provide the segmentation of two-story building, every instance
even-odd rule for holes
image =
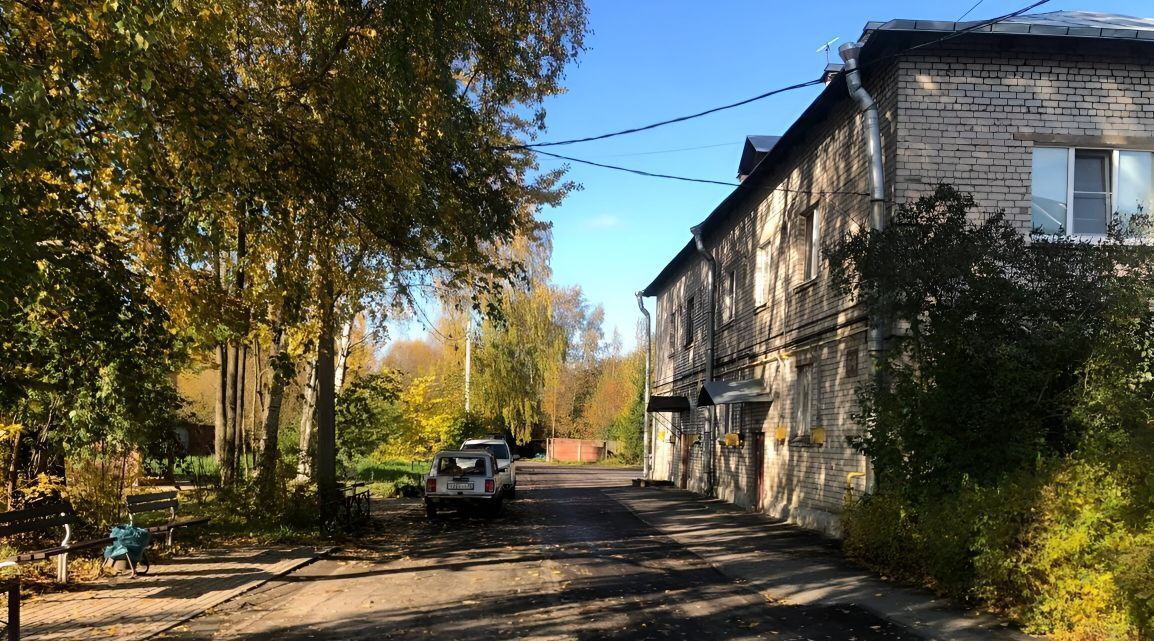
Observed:
[[[978,216],[1000,209],[1024,232],[1102,235],[1112,216],[1150,210],[1154,190],[1154,20],[1086,12],[1057,12],[1013,17],[993,24],[903,20],[867,24],[859,43],[841,48],[846,67],[832,70],[824,90],[782,136],[750,136],[738,172],[743,182],[693,230],[693,237],[642,292],[656,300],[652,382],[653,476],[817,529],[838,534],[838,515],[848,496],[870,489],[869,463],[846,442],[863,428],[855,420],[856,388],[872,374],[872,355],[883,349],[890,328],[831,287],[821,248],[849,231],[885,224],[894,205],[929,194],[938,183],[949,183],[975,196]]]

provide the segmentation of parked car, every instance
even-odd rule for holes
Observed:
[[[426,516],[431,519],[436,517],[440,509],[447,508],[459,509],[466,507],[480,508],[490,515],[499,515],[505,495],[504,488],[499,478],[497,459],[487,451],[482,450],[441,451],[434,456],[431,468],[425,479],[425,496]]]
[[[497,460],[499,476],[507,498],[512,499],[516,496],[516,463],[521,457],[512,453],[512,449],[504,438],[491,438],[466,440],[461,446],[461,450],[485,450],[492,454]]]

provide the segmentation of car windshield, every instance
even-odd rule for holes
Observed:
[[[478,457],[444,457],[438,460],[436,471],[438,475],[486,475],[485,459]]]
[[[487,444],[480,443],[467,445],[463,449],[470,450],[485,450],[490,452],[496,459],[509,459],[511,458],[508,447],[503,443],[497,444]]]

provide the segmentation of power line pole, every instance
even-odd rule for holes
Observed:
[[[465,380],[464,387],[464,408],[466,413],[470,412],[471,406],[470,388],[471,382],[471,362],[472,340],[472,314],[470,313],[467,317],[466,333],[465,340],[465,353],[464,376]]]

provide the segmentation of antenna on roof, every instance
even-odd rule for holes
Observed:
[[[826,55],[826,61],[828,66],[830,61],[829,57],[832,45],[841,38],[835,37],[825,43],[816,50],[816,52],[820,52],[824,51]]]

